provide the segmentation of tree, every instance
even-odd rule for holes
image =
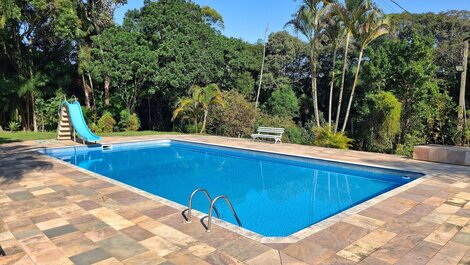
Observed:
[[[213,134],[231,137],[249,137],[253,132],[255,119],[259,114],[259,110],[255,108],[254,104],[250,102],[241,94],[235,90],[223,91],[222,94],[224,101],[224,106],[216,105],[213,110],[208,115],[207,129],[210,134]]]
[[[289,84],[285,84],[285,85],[274,91],[271,96],[266,103],[265,107],[270,114],[281,116],[286,116],[292,118],[298,116],[299,112],[299,103],[296,95],[292,88]]]
[[[343,125],[341,131],[345,132],[354,95],[358,80],[364,49],[373,41],[383,35],[388,34],[389,30],[389,27],[386,21],[384,21],[381,15],[378,10],[373,9],[363,17],[359,23],[358,27],[354,31],[354,35],[359,45],[359,53],[358,62],[354,79],[349,100],[347,107]]]
[[[345,35],[345,43],[343,59],[343,63],[341,81],[339,96],[336,115],[335,126],[334,132],[337,132],[341,111],[342,101],[345,82],[345,78],[348,65],[348,60],[349,44],[350,38],[356,25],[361,17],[369,10],[370,6],[370,0],[345,0],[344,7],[341,3],[336,3],[332,4],[333,9],[340,19],[346,32]]]
[[[195,86],[190,89],[191,97],[182,98],[179,100],[173,113],[172,121],[180,115],[185,112],[189,112],[189,115],[193,117],[196,133],[198,126],[198,121],[202,113],[202,125],[200,133],[204,133],[206,129],[207,117],[209,113],[210,108],[214,105],[218,105],[222,106],[224,105],[221,92],[216,84],[211,84],[205,87]]]
[[[322,30],[321,23],[323,19],[327,14],[329,9],[328,6],[328,1],[322,0],[303,0],[299,10],[293,15],[293,19],[289,21],[286,25],[291,25],[295,31],[299,32],[306,37],[310,45],[310,57],[311,79],[311,85],[313,101],[314,117],[316,124],[319,128],[320,125],[318,105],[317,84],[318,51],[318,46],[320,31]]]
[[[111,27],[103,32],[100,36],[93,37],[93,43],[95,47],[92,51],[93,56],[92,67],[93,76],[99,80],[106,82],[107,77],[114,84],[115,90],[114,95],[119,98],[132,113],[135,112],[137,102],[140,94],[145,84],[154,82],[158,67],[158,57],[156,52],[151,50],[150,46],[146,42],[141,39],[142,35],[137,32],[128,31],[121,27]]]
[[[330,75],[331,77],[329,86],[330,86],[329,94],[328,109],[328,128],[331,128],[332,124],[332,110],[334,89],[336,66],[337,53],[339,46],[340,39],[344,34],[344,29],[342,26],[338,16],[332,13],[326,18],[326,25],[325,29],[324,34],[328,39],[328,40],[333,42],[332,69],[331,67]]]

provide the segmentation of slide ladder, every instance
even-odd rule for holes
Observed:
[[[73,139],[74,141],[77,133],[82,139],[83,143],[88,142],[97,142],[101,140],[101,137],[94,134],[89,128],[85,121],[79,102],[75,99],[73,103],[70,103],[66,100],[64,100],[61,106],[59,113],[59,119],[57,133],[57,140],[68,140]]]

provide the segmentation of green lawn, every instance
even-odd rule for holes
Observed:
[[[10,132],[2,131],[0,134],[0,144],[33,140],[42,140],[53,139],[57,136],[55,132],[22,132],[24,131],[16,132]],[[124,132],[102,133],[98,133],[98,135],[103,136],[138,136],[151,135],[174,134],[180,134],[176,132],[170,132],[148,131],[130,131],[128,132]]]

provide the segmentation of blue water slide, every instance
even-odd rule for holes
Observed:
[[[84,118],[79,102],[76,100],[72,103],[67,102],[69,101],[64,101],[64,103],[67,107],[72,124],[73,127],[78,134],[85,140],[89,142],[96,142],[101,140],[101,137],[96,135],[93,133],[91,131],[87,125]]]

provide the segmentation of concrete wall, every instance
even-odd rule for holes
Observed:
[[[415,146],[413,152],[413,159],[427,161],[437,162],[451,164],[465,165],[470,166],[470,148],[466,147],[449,146],[435,145],[425,145],[423,146]]]

